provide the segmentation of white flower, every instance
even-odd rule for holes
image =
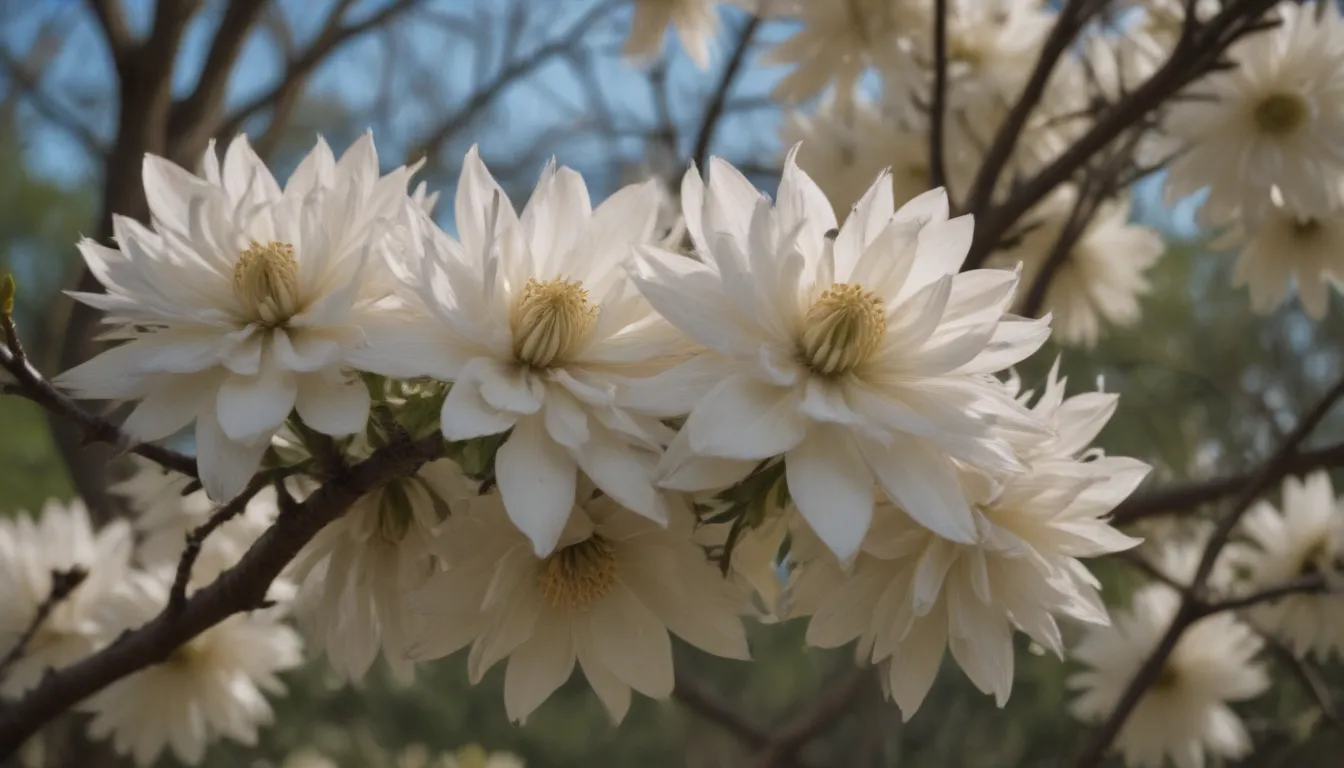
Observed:
[[[218,507],[210,501],[202,489],[184,494],[191,482],[190,478],[167,470],[152,462],[137,457],[135,474],[112,489],[126,498],[136,515],[133,528],[143,536],[136,549],[136,561],[143,567],[151,569],[177,563],[184,551],[186,536],[209,519]],[[205,539],[193,567],[193,579],[200,584],[210,583],[221,572],[233,566],[274,521],[278,513],[274,489],[268,487],[254,496],[241,513],[218,527]]]
[[[1286,583],[1316,573],[1325,574],[1334,588],[1338,590],[1337,574],[1344,569],[1344,499],[1336,499],[1328,473],[1320,470],[1301,480],[1289,477],[1283,484],[1281,515],[1269,502],[1259,501],[1242,520],[1243,531],[1252,543],[1242,553],[1241,559],[1250,571],[1247,588],[1253,591]],[[1336,592],[1323,594],[1296,594],[1256,606],[1250,612],[1250,619],[1258,626],[1285,640],[1295,653],[1302,655],[1311,651],[1323,659],[1333,652],[1344,652],[1344,595]]]
[[[684,49],[699,68],[704,69],[709,65],[710,47],[718,26],[716,3],[712,0],[634,0],[634,15],[624,49],[625,55],[640,59],[649,59],[661,53],[668,28],[674,27]]]
[[[785,104],[797,104],[819,93],[834,82],[836,99],[844,103],[851,98],[861,77],[873,67],[909,70],[907,65],[897,65],[891,61],[908,55],[899,43],[898,34],[906,30],[924,27],[928,12],[917,3],[906,0],[796,0],[791,11],[801,18],[802,26],[792,37],[780,43],[766,54],[765,64],[797,64],[795,69],[777,85],[771,95]]]
[[[411,653],[418,659],[444,656],[470,643],[469,674],[474,684],[499,660],[509,658],[503,691],[508,718],[521,722],[570,677],[575,661],[614,720],[620,722],[629,707],[631,689],[657,699],[668,697],[674,685],[669,630],[691,644],[719,656],[746,660],[748,652],[740,616],[742,601],[692,539],[693,518],[688,508],[676,505],[665,529],[624,509],[605,496],[575,506],[557,550],[541,559],[505,515],[496,496],[479,497],[466,514],[456,513],[446,521],[439,539],[447,570],[435,575],[413,599],[413,609],[433,614],[423,627],[425,638]]]
[[[88,733],[98,740],[111,736],[115,751],[132,756],[141,767],[153,765],[164,748],[170,748],[177,759],[186,764],[199,764],[209,743],[222,736],[248,745],[255,744],[259,726],[271,720],[272,712],[264,693],[279,694],[285,690],[276,674],[301,663],[301,643],[297,633],[280,622],[275,610],[261,610],[229,617],[173,651],[167,660],[120,679],[81,703],[80,708],[94,714]],[[128,629],[141,626],[160,613],[167,601],[172,571],[136,573],[105,607],[109,624]]]
[[[1012,630],[1021,630],[1042,646],[1062,655],[1063,646],[1056,615],[1101,625],[1108,621],[1097,581],[1079,560],[1129,549],[1140,542],[1112,529],[1104,517],[1137,486],[1149,469],[1139,461],[1120,457],[1100,457],[1088,462],[1054,461],[1008,481],[1003,488],[984,487],[976,499],[976,519],[983,545],[957,544],[935,536],[891,505],[879,505],[872,529],[848,574],[827,552],[807,558],[808,548],[795,542],[794,551],[804,561],[794,589],[795,611],[812,615],[807,634],[808,644],[833,648],[857,638],[860,661],[885,662],[888,691],[908,719],[927,695],[946,648],[980,691],[993,694],[1002,707],[1012,688],[1014,661]]]
[[[46,502],[36,523],[24,511],[11,518],[0,517],[0,630],[0,657],[9,652],[27,630],[41,605],[51,593],[52,572],[81,567],[88,573],[81,584],[65,599],[58,603],[42,624],[15,665],[0,683],[0,696],[15,697],[34,686],[48,668],[59,668],[75,662],[95,651],[109,635],[105,626],[98,620],[97,608],[128,574],[133,543],[129,526],[124,521],[115,521],[94,532],[83,503],[77,500],[65,505],[53,500]]]
[[[1082,393],[1066,398],[1065,393],[1068,379],[1059,376],[1060,360],[1057,356],[1049,372],[1043,389],[1038,396],[1032,390],[1016,395],[1024,405],[1035,399],[1032,411],[1053,431],[1053,437],[1044,440],[1031,436],[1007,434],[1008,438],[1014,440],[1018,455],[1030,465],[1037,465],[1054,459],[1085,459],[1089,447],[1115,413],[1119,399],[1117,394],[1100,391],[1101,381],[1098,382],[1099,391]],[[1015,378],[1006,383],[1010,393],[1017,394],[1021,382]]]
[[[700,261],[643,247],[631,267],[637,286],[665,317],[711,351],[663,375],[631,386],[631,398],[663,407],[667,416],[691,413],[664,458],[664,485],[684,491],[729,484],[763,459],[784,455],[788,492],[806,521],[842,560],[857,552],[873,512],[874,482],[918,522],[952,541],[975,542],[978,536],[973,514],[962,492],[954,459],[999,475],[1024,469],[995,427],[1047,431],[989,375],[1027,357],[1048,337],[1048,319],[1026,321],[1004,315],[1018,281],[1015,272],[996,270],[959,271],[972,239],[971,217],[948,218],[948,201],[942,189],[920,195],[893,214],[891,182],[880,176],[839,230],[825,195],[789,157],[774,206],[729,164],[716,159],[707,189],[693,168],[682,183],[683,211]]]
[[[1257,218],[1271,203],[1270,188],[1279,187],[1285,206],[1300,216],[1318,216],[1338,207],[1342,200],[1339,179],[1344,172],[1344,29],[1339,10],[1329,3],[1323,8],[1281,2],[1274,10],[1283,20],[1281,27],[1247,36],[1228,51],[1228,56],[1238,67],[1213,73],[1195,82],[1171,107],[1162,126],[1174,149],[1185,150],[1170,165],[1166,192],[1171,200],[1208,188],[1208,196],[1200,215],[1206,223],[1226,223],[1238,216]]]
[[[442,757],[442,765],[435,768],[524,768],[524,761],[515,755],[503,751],[489,752],[477,745],[470,745],[459,750],[456,754]]]
[[[1271,312],[1282,303],[1293,284],[1307,314],[1318,321],[1327,315],[1331,290],[1344,293],[1344,209],[1338,209],[1316,216],[1300,216],[1284,206],[1276,188],[1270,192],[1272,203],[1252,226],[1234,226],[1217,245],[1224,246],[1241,245],[1233,276],[1233,285],[1248,287],[1253,311],[1263,314]]]
[[[1093,347],[1102,335],[1104,322],[1121,327],[1135,324],[1141,317],[1139,298],[1151,289],[1145,274],[1165,251],[1165,243],[1158,233],[1129,221],[1130,205],[1126,198],[1102,202],[1052,275],[1041,307],[1053,314],[1054,335],[1059,343]],[[1001,266],[1022,263],[1024,285],[1032,287],[1053,254],[1059,238],[1069,231],[1076,195],[1073,187],[1061,187],[1028,219],[1037,225],[1025,234],[1017,247],[997,254],[994,262]]]
[[[1162,768],[1168,756],[1178,768],[1201,768],[1208,757],[1235,759],[1249,754],[1252,744],[1243,724],[1227,702],[1251,699],[1267,689],[1270,681],[1263,667],[1254,661],[1262,640],[1230,613],[1218,613],[1196,621],[1181,637],[1153,685],[1145,693],[1119,732],[1114,746],[1123,753],[1126,764],[1140,768]],[[1101,720],[1109,715],[1174,618],[1181,599],[1173,589],[1161,584],[1149,584],[1134,594],[1130,611],[1117,614],[1112,627],[1092,627],[1071,655],[1092,669],[1071,676],[1067,684],[1083,692],[1071,705],[1072,714],[1083,720]]]
[[[330,664],[343,678],[362,679],[381,649],[395,675],[408,681],[414,669],[404,656],[416,618],[406,614],[404,596],[422,585],[436,571],[436,561],[431,554],[432,533],[445,515],[471,494],[468,481],[451,461],[441,460],[424,465],[416,475],[384,486],[358,500],[345,514],[321,530],[296,558],[293,574],[301,584],[295,608],[315,653],[324,651]]]
[[[509,516],[531,538],[538,556],[553,550],[570,511],[579,468],[618,502],[658,522],[667,514],[652,480],[658,451],[672,435],[656,418],[640,416],[616,402],[624,377],[653,374],[686,357],[686,344],[634,290],[620,266],[632,244],[652,242],[660,197],[655,182],[626,187],[592,210],[582,177],[571,169],[548,167],[520,217],[473,149],[467,155],[457,191],[456,224],[461,242],[451,239],[425,217],[412,211],[403,234],[409,263],[392,262],[403,282],[412,313],[392,313],[368,329],[370,345],[355,355],[362,368],[394,377],[427,376],[454,383],[442,408],[442,431],[452,441],[510,432],[495,458],[494,470]]]
[[[390,281],[377,275],[382,263],[370,256],[382,239],[387,220],[412,204],[405,189],[412,170],[402,167],[381,178],[371,136],[365,133],[337,162],[322,140],[300,164],[282,190],[242,135],[231,143],[221,165],[211,145],[204,158],[204,179],[159,157],[146,156],[143,177],[153,230],[123,216],[113,219],[118,251],[85,239],[79,247],[90,270],[107,289],[107,294],[75,294],[76,299],[106,312],[104,322],[116,327],[108,336],[126,342],[59,376],[57,383],[83,398],[141,401],[124,424],[125,430],[142,441],[164,438],[195,420],[196,451],[203,485],[212,499],[224,502],[241,490],[257,469],[274,433],[294,409],[310,428],[332,435],[350,435],[364,426],[370,401],[364,384],[345,370],[345,355],[363,342],[359,319],[370,303],[385,296]]]

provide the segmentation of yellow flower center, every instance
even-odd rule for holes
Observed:
[[[604,597],[611,591],[617,576],[617,561],[614,546],[600,535],[594,535],[587,539],[554,552],[542,562],[538,575],[538,582],[544,596],[553,607],[571,610],[580,609]]]
[[[557,278],[543,282],[529,278],[513,308],[511,318],[514,355],[519,362],[535,368],[546,368],[564,361],[578,350],[595,323],[600,308],[590,305],[587,292],[580,281],[572,281],[566,278]]]
[[[1319,220],[1312,218],[1295,218],[1291,224],[1291,233],[1295,238],[1305,240],[1313,239],[1321,227]]]
[[[820,375],[827,376],[844,374],[866,360],[878,347],[886,331],[885,307],[883,301],[871,292],[858,285],[836,283],[824,291],[807,312],[804,332],[800,341],[800,351],[803,362]]]
[[[1168,692],[1176,688],[1180,681],[1180,674],[1170,665],[1165,665],[1155,679],[1152,685],[1152,690],[1159,692]]]
[[[1310,107],[1300,95],[1288,93],[1274,93],[1264,98],[1254,107],[1253,116],[1256,124],[1260,131],[1270,136],[1279,137],[1287,135],[1297,130],[1309,117]]]
[[[253,241],[247,250],[240,254],[234,266],[232,281],[233,292],[250,319],[268,325],[281,325],[299,310],[298,268],[292,245],[279,242],[270,242],[263,245]]]

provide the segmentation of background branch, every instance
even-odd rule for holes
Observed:
[[[56,606],[68,598],[73,591],[84,581],[88,574],[86,570],[79,566],[64,570],[53,570],[50,574],[51,584],[48,594],[39,605],[29,624],[15,644],[0,660],[0,681],[1,683],[26,652],[28,647]]]

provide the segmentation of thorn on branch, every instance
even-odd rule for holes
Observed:
[[[0,661],[0,682],[4,679],[26,652],[28,647],[54,609],[77,589],[88,576],[88,571],[79,565],[68,569],[51,571],[51,583],[48,594],[38,608],[27,627],[16,643]]]

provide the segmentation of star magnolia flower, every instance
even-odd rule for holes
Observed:
[[[718,26],[716,3],[712,0],[634,0],[634,15],[630,33],[624,48],[625,55],[639,59],[650,59],[661,53],[668,28],[674,27],[684,49],[699,68],[704,69],[709,66],[710,46]]]
[[[1140,768],[1162,768],[1168,756],[1178,768],[1201,768],[1208,757],[1235,759],[1248,755],[1253,746],[1243,724],[1226,702],[1255,698],[1270,686],[1264,667],[1253,661],[1262,644],[1259,637],[1230,613],[1218,613],[1197,621],[1183,634],[1153,686],[1146,692],[1120,730],[1114,746],[1123,753],[1126,764]],[[1164,584],[1149,584],[1134,594],[1130,611],[1117,615],[1113,627],[1091,627],[1071,655],[1092,669],[1069,677],[1068,686],[1083,691],[1070,707],[1074,716],[1087,721],[1102,720],[1112,712],[1131,680],[1170,625],[1182,598]]]
[[[673,689],[673,663],[668,630],[708,653],[735,659],[748,659],[740,596],[722,577],[693,539],[693,516],[688,507],[676,506],[666,528],[659,527],[602,496],[575,506],[557,550],[540,559],[506,517],[496,496],[485,496],[447,520],[438,539],[447,570],[434,576],[413,599],[413,608],[429,614],[422,642],[411,650],[414,658],[438,658],[470,643],[469,672],[473,685],[498,661],[509,658],[503,691],[509,719],[521,722],[571,676],[575,661],[613,719],[619,723],[629,708],[631,689],[653,698],[666,698]]]
[[[1208,196],[1200,215],[1207,224],[1228,223],[1238,216],[1256,218],[1271,204],[1270,189],[1277,186],[1288,209],[1303,217],[1325,214],[1342,203],[1338,179],[1344,172],[1344,22],[1334,4],[1306,7],[1284,2],[1274,8],[1283,23],[1274,29],[1245,37],[1230,49],[1227,57],[1239,66],[1207,75],[1191,85],[1185,98],[1175,100],[1162,126],[1174,149],[1185,149],[1170,164],[1166,196],[1174,200],[1207,188]]]
[[[1314,573],[1323,573],[1333,582],[1344,567],[1344,498],[1336,499],[1328,473],[1319,471],[1301,480],[1289,478],[1283,482],[1282,515],[1269,502],[1259,501],[1243,519],[1241,525],[1251,543],[1241,558],[1250,571],[1248,589],[1253,591],[1283,584]],[[1255,624],[1284,639],[1298,656],[1311,651],[1324,660],[1333,652],[1344,652],[1344,596],[1335,592],[1322,594],[1297,594],[1253,607],[1250,616]]]
[[[1321,320],[1328,313],[1330,292],[1344,293],[1344,208],[1314,217],[1300,216],[1282,205],[1282,198],[1277,189],[1271,191],[1272,204],[1252,227],[1235,226],[1216,244],[1221,247],[1241,247],[1233,275],[1233,285],[1248,287],[1252,309],[1259,314],[1267,314],[1275,310],[1295,287],[1303,308],[1312,319]]]
[[[795,543],[794,551],[803,563],[794,588],[794,611],[812,615],[807,634],[808,644],[834,648],[858,638],[859,660],[885,664],[889,692],[907,718],[914,714],[930,689],[946,648],[975,685],[1003,707],[1012,689],[1014,656],[1012,637],[1014,626],[1062,657],[1063,645],[1055,617],[1061,615],[1086,623],[1107,624],[1108,618],[1098,591],[1100,586],[1080,560],[1129,549],[1140,542],[1112,528],[1104,517],[1139,484],[1149,469],[1144,463],[1121,457],[1099,457],[1087,462],[1060,460],[1045,462],[996,489],[983,482],[976,498],[976,519],[984,544],[962,545],[934,536],[892,505],[882,505],[850,573],[827,553]],[[968,490],[977,486],[974,478],[966,479]]]
[[[51,592],[51,573],[81,566],[88,574],[67,598],[57,604],[0,683],[0,695],[15,698],[38,683],[46,669],[64,667],[79,660],[96,650],[109,635],[96,613],[97,608],[128,574],[133,543],[130,527],[123,521],[116,521],[94,532],[84,505],[78,499],[65,506],[53,500],[46,503],[36,523],[22,510],[13,518],[0,517],[0,596],[0,657],[9,652],[28,629],[39,608]]]
[[[684,216],[702,262],[644,247],[631,267],[637,285],[661,314],[712,352],[630,388],[632,399],[691,414],[663,460],[665,486],[689,491],[724,484],[730,470],[744,473],[763,459],[784,455],[789,495],[809,524],[842,561],[858,550],[872,514],[875,482],[919,523],[950,540],[971,544],[979,535],[953,459],[1000,475],[1024,469],[995,427],[1008,424],[1043,435],[1047,431],[988,374],[1018,362],[1036,350],[1049,334],[1048,319],[1024,321],[1004,316],[1017,282],[1016,273],[997,269],[958,273],[973,236],[970,216],[950,219],[943,189],[921,195],[893,213],[891,182],[881,176],[837,231],[830,203],[790,156],[784,170],[775,207],[729,164],[715,159],[708,189],[694,169],[685,176],[682,193]]]
[[[456,195],[456,222],[461,242],[451,239],[420,214],[410,213],[403,236],[408,263],[395,263],[411,313],[390,313],[367,329],[370,344],[355,354],[361,368],[390,376],[426,376],[454,382],[442,408],[442,431],[449,440],[464,440],[511,431],[495,458],[495,473],[509,517],[530,537],[539,557],[553,550],[568,517],[580,467],[606,493],[634,511],[661,523],[667,512],[652,480],[657,451],[672,435],[656,418],[641,416],[617,403],[618,387],[625,377],[656,373],[685,358],[687,345],[631,287],[619,264],[634,243],[652,242],[660,199],[655,182],[626,187],[593,210],[582,178],[571,169],[548,167],[520,217],[473,149],[467,155]]]
[[[1137,323],[1141,316],[1139,297],[1149,292],[1150,286],[1144,274],[1165,252],[1165,244],[1160,235],[1144,227],[1129,223],[1130,205],[1126,199],[1102,202],[1052,277],[1041,306],[1054,316],[1054,335],[1060,343],[1094,347],[1101,336],[1103,322],[1124,327]],[[1021,262],[1024,284],[1032,285],[1053,254],[1057,242],[1069,227],[1076,194],[1072,188],[1061,188],[1039,210],[1039,224],[1025,235],[1017,248],[997,254],[993,262],[1003,267]]]
[[[180,560],[188,533],[206,522],[217,508],[201,490],[183,494],[191,480],[185,476],[168,471],[156,464],[136,457],[137,471],[128,479],[114,486],[113,490],[127,499],[136,516],[133,526],[142,537],[134,556],[140,566],[151,569],[174,565]],[[278,516],[278,508],[274,489],[268,487],[254,496],[241,513],[221,525],[205,539],[193,567],[193,579],[199,584],[208,584],[220,573],[235,564]]]
[[[836,98],[843,103],[851,99],[861,77],[874,66],[907,71],[909,66],[891,61],[905,56],[897,34],[906,29],[923,28],[928,11],[909,0],[843,0],[838,9],[836,0],[797,0],[789,10],[801,18],[802,26],[793,36],[774,47],[764,58],[767,64],[793,64],[797,67],[775,87],[772,96],[787,105],[804,102],[834,82]]]
[[[422,586],[437,568],[431,552],[433,533],[444,515],[473,493],[468,481],[451,461],[441,460],[424,465],[412,478],[395,481],[359,499],[345,514],[321,530],[297,557],[292,573],[301,584],[295,608],[315,652],[324,652],[333,668],[346,679],[361,680],[381,650],[396,677],[409,682],[414,672],[403,651],[410,641],[416,616],[406,615],[404,595]]]
[[[1085,460],[1088,456],[1088,448],[1115,413],[1119,400],[1118,395],[1101,391],[1080,393],[1071,397],[1065,398],[1067,378],[1059,375],[1061,358],[1057,357],[1050,370],[1044,387],[1038,396],[1030,391],[1019,394],[1020,380],[1012,379],[1004,385],[1024,405],[1035,399],[1032,410],[1053,432],[1052,439],[1042,440],[1033,436],[1018,436],[1010,433],[1005,436],[1014,441],[1019,456],[1030,465],[1039,465],[1050,460],[1069,459]]]
[[[187,765],[200,764],[209,742],[222,736],[248,745],[256,744],[258,726],[270,721],[273,713],[263,694],[281,694],[285,690],[276,674],[301,664],[301,642],[297,634],[282,623],[276,610],[264,610],[231,616],[172,652],[167,660],[120,679],[81,703],[80,708],[93,714],[88,733],[95,739],[111,738],[114,751],[130,756],[143,768],[153,765],[165,748],[170,748],[176,758]],[[116,597],[103,606],[109,626],[127,629],[142,626],[161,612],[168,599],[172,569],[153,573],[135,573]]]
[[[203,179],[161,158],[147,155],[142,172],[154,229],[122,216],[113,219],[118,251],[84,239],[79,248],[90,270],[107,289],[107,294],[75,294],[76,299],[104,311],[122,344],[59,376],[56,383],[83,398],[141,401],[123,425],[128,434],[145,441],[164,438],[195,420],[196,449],[203,486],[212,499],[223,502],[241,490],[257,469],[274,433],[294,409],[310,428],[332,435],[349,435],[364,427],[370,398],[362,382],[345,371],[344,355],[364,341],[359,325],[362,310],[385,295],[388,281],[377,277],[378,260],[368,258],[383,236],[387,221],[411,204],[405,186],[413,170],[402,167],[381,178],[371,136],[365,133],[337,162],[321,139],[281,189],[242,135],[231,143],[221,165],[212,146],[205,155]]]

